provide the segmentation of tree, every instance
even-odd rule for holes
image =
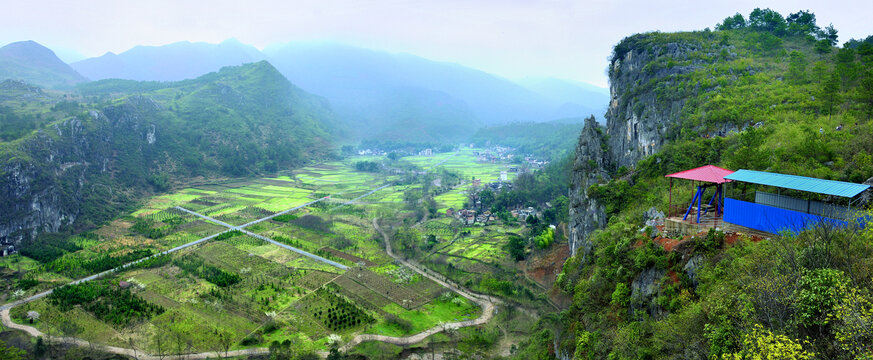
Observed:
[[[7,346],[4,341],[0,340],[0,359],[9,360],[17,360],[24,359],[25,353],[24,351],[15,347],[11,346]]]
[[[749,15],[749,26],[754,29],[760,31],[766,31],[774,33],[776,35],[781,35],[785,33],[787,29],[787,24],[782,15],[775,11],[768,8],[766,9],[755,8]]]
[[[152,335],[151,340],[153,348],[157,351],[157,355],[159,359],[163,359],[166,354],[167,347],[166,334],[162,331],[155,331]]]
[[[553,200],[553,207],[556,213],[556,219],[558,223],[567,223],[569,219],[569,200],[567,196],[562,195]]]
[[[134,338],[132,337],[128,337],[128,344],[131,350],[132,349],[134,352],[134,358],[137,359],[138,359],[137,349]]]
[[[514,234],[509,236],[509,240],[507,243],[506,247],[511,257],[517,261],[525,260],[526,254],[526,249],[527,243],[523,237]]]
[[[220,348],[224,353],[224,357],[227,357],[230,348],[234,343],[234,339],[233,335],[226,330],[220,330],[217,335],[217,342]]]
[[[840,78],[837,72],[832,72],[821,86],[821,97],[823,101],[823,104],[829,116],[833,113],[833,108],[839,101],[840,96],[839,92],[840,86]]]
[[[795,50],[789,54],[789,64],[787,78],[794,84],[803,84],[806,80],[806,60],[804,54],[800,52]]]
[[[838,31],[834,28],[833,24],[829,24],[828,26],[822,29],[817,32],[817,38],[820,40],[826,40],[830,46],[835,46],[838,41]]]
[[[814,49],[818,54],[823,55],[830,53],[832,50],[833,45],[828,40],[824,39],[823,39],[816,42]]]
[[[495,195],[490,189],[486,189],[479,192],[479,199],[481,203],[482,208],[490,208],[491,204],[493,204],[495,200]]]
[[[796,35],[814,35],[820,30],[816,23],[816,15],[808,10],[802,10],[788,15],[786,19],[788,26],[788,33]]]
[[[842,271],[833,269],[806,270],[799,282],[795,296],[797,309],[797,314],[800,324],[809,327],[826,325],[835,308],[841,303],[848,290],[849,280]]]
[[[735,360],[748,359],[791,360],[800,360],[813,359],[815,354],[804,350],[802,345],[799,341],[790,339],[786,336],[772,333],[770,330],[765,330],[761,325],[756,324],[752,332],[745,335],[743,341],[743,347],[742,351],[731,354],[726,354],[722,359],[731,359]]]
[[[32,324],[36,321],[39,320],[40,314],[36,311],[28,311],[26,315],[27,319],[29,320],[30,324]]]
[[[716,30],[729,30],[745,28],[747,24],[745,18],[739,12],[734,15],[726,18],[720,23],[715,26]]]
[[[859,83],[859,94],[866,104],[868,118],[873,118],[873,70],[869,69],[865,72],[865,75]]]
[[[859,73],[858,65],[856,61],[856,52],[854,49],[845,47],[837,50],[835,55],[836,63],[835,69],[839,74],[841,80],[841,84],[844,89],[851,87],[858,77]]]

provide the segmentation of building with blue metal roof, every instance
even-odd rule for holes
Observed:
[[[848,198],[853,198],[869,188],[869,185],[822,179],[791,175],[742,169],[723,177],[726,179],[750,183],[777,187],[802,191],[837,196]]]
[[[734,191],[729,191],[725,199],[724,222],[738,225],[774,234],[783,231],[798,232],[809,227],[825,223],[837,226],[845,226],[859,218],[856,213],[859,195],[871,187],[868,185],[799,176],[741,169],[723,178],[732,181],[731,186]]]

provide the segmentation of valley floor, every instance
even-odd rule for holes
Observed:
[[[323,354],[331,347],[368,356],[426,347],[426,342],[448,344],[471,338],[464,328],[473,327],[498,337],[514,324],[509,333],[525,332],[536,318],[536,298],[512,299],[512,307],[521,309],[492,320],[503,300],[469,291],[469,274],[499,274],[526,279],[501,246],[508,234],[523,231],[523,226],[493,222],[485,226],[465,226],[448,217],[422,218],[411,227],[437,243],[433,250],[413,259],[393,253],[391,232],[415,216],[403,199],[409,191],[424,187],[401,172],[366,173],[352,170],[355,159],[306,167],[278,177],[203,185],[150,199],[141,209],[89,233],[66,239],[75,250],[15,273],[19,285],[30,284],[3,296],[9,304],[1,306],[4,326],[80,346],[98,344],[108,352],[125,355],[149,353],[158,358],[171,354],[197,354],[190,358],[205,358],[219,353],[240,356],[269,353],[268,344],[282,343]],[[452,153],[403,158],[418,169],[450,169],[467,177],[496,179],[508,164],[479,164],[468,149]],[[446,188],[436,199],[442,209],[462,207],[469,183],[463,182]],[[106,308],[102,295],[129,293],[129,309]],[[105,294],[71,303],[50,294],[64,284],[67,294]],[[532,289],[542,289],[532,280],[519,280]],[[19,256],[18,264],[28,264],[33,260]]]

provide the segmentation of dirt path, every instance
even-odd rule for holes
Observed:
[[[51,336],[45,334],[33,327],[15,323],[11,320],[10,309],[5,309],[0,312],[0,319],[6,327],[23,331],[34,337],[43,337],[52,341],[84,347],[97,346],[101,351],[133,357],[140,360],[147,360],[170,359],[177,355],[165,355],[160,357],[131,349],[112,346],[99,345],[93,344],[78,338]],[[191,354],[181,354],[187,359],[203,359],[220,357],[219,355],[226,357],[231,356],[240,356],[268,354],[270,349],[264,348],[256,348],[252,349],[234,350],[226,353],[222,352],[207,352]]]
[[[431,335],[450,329],[457,329],[463,327],[482,325],[490,321],[494,314],[495,304],[501,304],[501,300],[491,297],[470,292],[451,283],[444,277],[416,263],[404,259],[394,254],[388,236],[378,225],[378,219],[373,219],[373,226],[382,236],[386,245],[386,253],[397,261],[433,281],[480,305],[483,314],[478,318],[470,320],[441,324],[417,334],[405,337],[397,337],[369,334],[361,334],[354,337],[351,341],[341,348],[343,352],[365,341],[380,341],[397,345],[409,345],[421,342]]]
[[[370,341],[380,341],[397,345],[409,345],[419,343],[434,334],[450,329],[481,325],[490,321],[494,315],[495,305],[502,302],[498,299],[470,292],[451,283],[441,275],[422,267],[418,264],[401,258],[393,253],[388,236],[378,225],[378,219],[373,219],[373,225],[382,236],[386,244],[386,251],[391,257],[422,275],[439,284],[478,304],[482,309],[482,314],[479,318],[457,322],[447,323],[436,326],[420,333],[405,337],[397,337],[369,334],[361,334],[357,335],[340,349],[344,352],[363,342]],[[48,338],[53,341],[85,347],[92,346],[89,342],[76,338],[49,336],[31,326],[14,323],[10,316],[10,309],[6,308],[0,311],[0,320],[7,327],[24,331],[32,336]],[[134,357],[141,360],[155,360],[163,358],[169,359],[173,356],[158,356],[131,349],[112,346],[100,346],[101,350],[112,353]],[[224,356],[243,356],[269,354],[269,348],[254,348],[230,351]],[[200,353],[180,355],[188,359],[203,359],[217,357],[218,353],[213,351]],[[328,353],[320,353],[325,358]]]

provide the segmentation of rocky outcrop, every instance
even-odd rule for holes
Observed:
[[[685,104],[685,98],[681,96],[666,96],[654,90],[655,84],[679,82],[677,77],[700,68],[706,60],[714,57],[690,56],[699,50],[694,42],[659,42],[657,33],[635,35],[623,40],[615,49],[609,70],[611,100],[606,116],[606,124],[603,128],[592,120],[588,122],[580,135],[570,189],[570,243],[573,256],[580,250],[584,253],[590,252],[590,243],[587,239],[591,232],[604,226],[607,221],[602,205],[587,195],[587,190],[591,185],[609,180],[611,175],[621,168],[633,169],[640,160],[659,151],[669,138],[671,130],[681,122],[680,113]],[[728,58],[734,56],[731,47],[726,47],[717,55]],[[736,128],[726,127],[714,130],[718,136]],[[689,91],[696,92],[696,87]]]
[[[590,186],[598,183],[608,178],[607,167],[607,157],[606,138],[602,127],[597,123],[593,117],[589,117],[585,122],[584,127],[579,137],[571,178],[569,197],[571,201],[569,208],[569,234],[571,255],[575,255],[580,251],[584,254],[588,254],[593,246],[587,236],[593,231],[606,225],[605,207],[587,194]]]
[[[639,319],[643,313],[653,317],[657,318],[664,314],[664,310],[657,304],[657,298],[662,294],[661,281],[666,273],[666,270],[650,267],[643,271],[632,281],[631,288],[631,299],[629,309],[629,315],[633,318]]]
[[[636,37],[643,38],[654,35],[642,34],[623,41],[630,44],[623,48],[621,43],[616,49],[610,65],[610,88],[611,100],[606,116],[607,122],[606,126],[609,137],[610,159],[616,168],[622,167],[633,168],[638,161],[657,152],[667,140],[667,135],[673,125],[677,124],[680,119],[679,114],[685,104],[685,98],[681,97],[675,98],[664,96],[653,90],[653,83],[676,82],[678,76],[700,68],[702,60],[690,60],[688,55],[697,51],[696,44],[675,42],[645,46],[637,45]],[[670,63],[679,63],[687,65],[671,66]]]
[[[148,154],[147,141],[149,131],[154,132],[154,125],[146,122],[148,110],[137,103],[143,100],[133,96],[126,104],[106,108],[102,111],[92,111],[86,116],[73,117],[55,124],[47,131],[40,131],[35,135],[13,144],[15,150],[3,152],[0,161],[0,213],[4,214],[0,219],[0,243],[16,244],[44,232],[57,232],[72,224],[82,215],[93,211],[97,201],[107,206],[123,199],[112,193],[112,188],[135,185],[136,181],[125,174],[118,173],[119,161],[139,161],[143,153]],[[128,192],[138,193],[134,187]]]

